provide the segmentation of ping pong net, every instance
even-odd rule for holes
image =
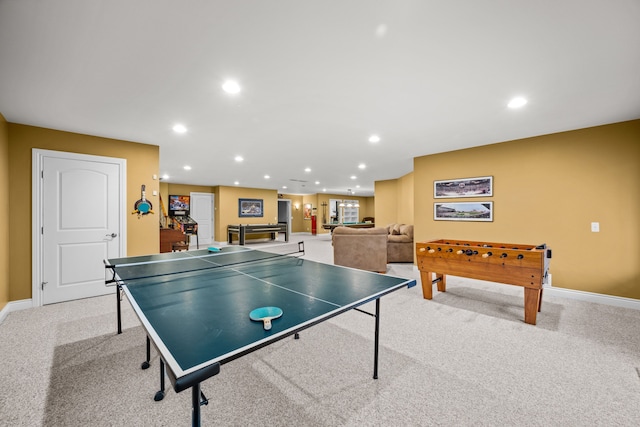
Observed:
[[[305,255],[304,241],[296,243],[261,247],[260,250],[247,248],[243,246],[223,246],[220,251],[213,252],[197,251],[176,252],[169,254],[141,257],[135,257],[105,262],[105,285],[110,286],[118,285],[128,280],[136,280],[209,270],[237,268],[241,266],[267,262],[272,263],[293,258],[298,258]]]

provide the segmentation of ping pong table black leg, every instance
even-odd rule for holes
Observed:
[[[164,362],[161,358],[160,361],[160,390],[156,393],[154,397],[154,401],[159,401],[163,399],[165,395],[164,393],[165,385],[165,367]]]
[[[150,367],[150,346],[151,348],[150,340],[148,336],[146,336],[146,360],[141,365],[141,369],[146,369]]]
[[[118,284],[116,288],[117,309],[117,333],[120,334],[122,333],[121,318],[121,286]]]
[[[378,379],[378,356],[379,334],[379,329],[380,307],[380,298],[377,298],[376,301],[375,327],[374,352],[374,370],[373,379]]]
[[[201,423],[200,410],[200,398],[201,394],[200,383],[196,383],[196,384],[192,386],[192,427],[200,427]]]

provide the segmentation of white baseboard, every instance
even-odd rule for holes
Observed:
[[[640,310],[640,300],[636,299],[600,294],[583,291],[548,286],[543,288],[543,295],[545,296],[549,295],[579,300],[587,302],[597,303],[619,307]]]
[[[583,301],[602,304],[619,307],[640,310],[640,300],[637,299],[600,294],[577,290],[555,287],[551,287],[551,274],[549,274],[549,284],[543,286],[543,295],[545,296],[549,295]],[[420,273],[418,268],[415,264],[413,267],[414,272]]]
[[[33,304],[31,299],[24,299],[26,300],[21,300],[8,302],[2,310],[0,310],[0,323],[2,323],[8,314],[12,312],[30,308],[32,308]]]

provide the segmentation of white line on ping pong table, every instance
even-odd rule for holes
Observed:
[[[158,259],[160,260],[143,261],[116,265],[116,267],[126,267],[143,265],[172,262],[178,261],[182,261],[190,259],[202,259],[206,258],[232,254],[237,252],[231,252],[227,253],[209,253],[202,255],[191,255],[187,253],[188,257],[180,258]],[[223,265],[221,264],[215,263],[218,265]],[[249,249],[246,250],[249,251]]]
[[[316,300],[322,302],[338,307],[342,307],[342,305],[338,304],[319,298],[290,289],[263,279],[242,271],[241,271],[236,268],[246,264],[252,263],[250,261],[246,263],[240,263],[229,267],[229,269],[243,275],[257,280],[272,286],[277,287],[283,290]],[[285,255],[275,254],[273,254],[277,256],[265,260],[278,259],[290,259],[292,258]],[[213,264],[217,264],[211,261],[205,260],[206,262],[210,262]],[[255,261],[264,261],[265,259],[260,260]]]
[[[233,269],[241,274],[246,276],[257,280],[272,286],[277,287],[283,290],[303,296],[311,299],[329,304],[338,307],[342,307],[342,305],[335,303],[316,297],[300,292],[285,287],[271,282],[254,276],[250,274],[240,271]]]
[[[245,264],[250,264],[254,261],[262,261],[274,259],[284,259],[291,258],[286,255],[277,254],[272,258],[253,260],[242,263],[227,266],[223,264],[217,263],[212,260],[203,259],[223,255],[225,253],[217,253],[201,255],[191,255],[187,253],[187,257],[183,258],[175,258],[142,262],[122,264],[117,267],[124,267],[142,265],[161,263],[187,260],[192,259],[199,259],[210,264],[225,267],[238,273],[257,280],[272,286],[277,287],[286,291],[310,298],[331,305],[338,307],[342,307],[342,305],[338,304],[300,292],[285,287],[238,270],[237,267],[241,266]],[[251,249],[246,249],[241,252],[249,252],[254,251]],[[226,253],[228,254],[232,254],[237,252]]]

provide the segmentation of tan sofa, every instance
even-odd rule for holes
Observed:
[[[414,262],[414,248],[413,225],[397,224],[391,224],[386,227],[388,233],[387,252],[387,263],[403,263]]]
[[[345,227],[340,226],[333,229],[332,240],[334,259],[334,264],[371,271],[386,273],[387,265],[387,244],[388,232],[386,228],[366,228],[362,229]]]

